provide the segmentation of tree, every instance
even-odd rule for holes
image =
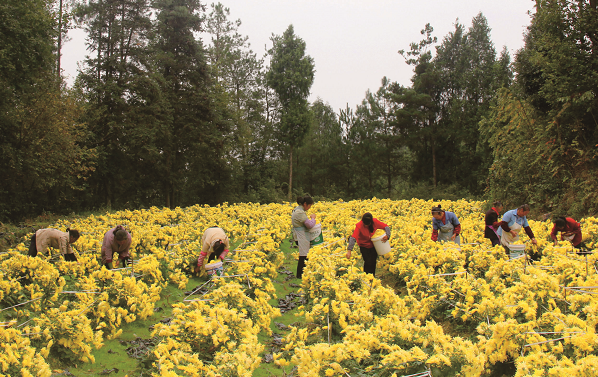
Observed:
[[[73,96],[62,88],[60,79],[56,76],[54,51],[59,22],[51,11],[53,2],[40,0],[26,1],[7,0],[0,3],[0,87],[0,209],[0,218],[20,219],[25,216],[37,214],[43,210],[60,211],[77,207],[72,197],[73,191],[82,188],[84,178],[91,168],[91,152],[80,146],[87,136],[85,128],[77,119],[81,107]]]
[[[318,98],[310,107],[312,114],[312,124],[303,146],[296,150],[296,177],[303,183],[302,187],[311,194],[331,198],[343,197],[344,189],[342,182],[346,181],[347,169],[346,150],[343,140],[343,131],[337,116],[329,105]]]
[[[91,0],[80,5],[76,12],[79,22],[85,25],[87,33],[87,48],[93,55],[87,56],[84,67],[77,79],[77,83],[88,104],[83,119],[88,124],[93,136],[89,146],[98,150],[98,162],[97,169],[91,180],[90,205],[104,204],[110,208],[115,201],[121,204],[128,202],[135,203],[139,188],[134,180],[130,180],[139,170],[136,165],[139,160],[136,149],[132,150],[126,147],[131,129],[140,120],[131,118],[138,115],[146,121],[153,121],[147,115],[147,107],[143,112],[135,106],[148,103],[143,97],[153,85],[149,84],[147,74],[142,68],[141,62],[146,56],[147,34],[151,26],[149,0]]]
[[[438,171],[437,166],[439,162],[438,154],[445,152],[437,146],[439,139],[437,134],[438,130],[439,106],[439,74],[432,61],[432,53],[428,48],[437,42],[437,37],[432,37],[433,29],[429,23],[420,32],[426,37],[418,43],[412,43],[408,53],[400,49],[399,53],[406,59],[407,63],[414,66],[414,75],[412,79],[412,87],[405,91],[399,86],[395,86],[393,99],[396,107],[398,121],[395,127],[400,129],[411,139],[409,144],[417,156],[417,162],[413,166],[411,176],[416,180],[425,180],[431,178],[435,188],[438,183]]]
[[[438,126],[443,136],[441,143],[443,150],[450,151],[450,157],[442,160],[449,162],[440,167],[444,173],[440,179],[446,183],[455,183],[475,194],[482,194],[484,185],[484,180],[491,162],[491,153],[487,144],[480,140],[478,126],[479,120],[488,113],[490,105],[500,86],[510,86],[512,75],[509,69],[510,58],[504,49],[499,62],[493,44],[490,38],[490,29],[484,16],[480,12],[472,21],[472,25],[466,32],[463,26],[457,22],[454,31],[448,34],[437,48],[433,62],[439,74],[439,102],[440,110]]]
[[[44,83],[39,83],[39,91],[29,94],[23,104],[18,107],[15,119],[18,126],[18,136],[5,157],[10,178],[3,183],[3,187],[11,193],[9,207],[22,215],[38,213],[43,210],[60,212],[80,208],[75,194],[86,187],[86,179],[94,169],[95,151],[84,146],[88,136],[86,127],[78,121],[82,108],[73,94],[54,90],[56,86],[54,79]]]
[[[231,125],[226,150],[227,165],[231,167],[233,176],[231,184],[235,187],[230,193],[241,194],[235,200],[243,200],[243,195],[247,195],[265,185],[265,181],[271,178],[270,163],[267,158],[273,147],[271,124],[267,119],[266,108],[266,89],[264,83],[263,59],[258,59],[256,54],[251,49],[247,36],[242,36],[238,30],[241,25],[241,20],[229,21],[230,10],[219,3],[211,5],[211,11],[206,19],[204,31],[210,35],[211,41],[206,50],[211,73],[216,85],[226,93],[225,101]]]
[[[524,200],[548,210],[571,214],[585,214],[597,211],[598,195],[595,188],[598,183],[598,124],[597,120],[598,106],[598,53],[597,49],[598,11],[596,1],[572,2],[552,0],[537,0],[535,13],[526,35],[524,48],[517,52],[515,60],[516,81],[512,91],[502,91],[497,105],[480,126],[494,150],[494,160],[489,181],[489,193],[498,195],[507,187],[516,187],[517,200]],[[508,154],[509,150],[517,153]]]
[[[282,36],[272,36],[273,47],[268,51],[271,57],[270,68],[266,74],[267,83],[277,94],[281,109],[279,128],[279,138],[281,142],[289,146],[289,181],[288,200],[291,202],[293,173],[293,149],[299,147],[302,143],[309,130],[310,120],[309,106],[307,101],[314,78],[315,71],[313,59],[304,53],[306,45],[303,40],[295,35],[293,25],[289,26]]]
[[[158,135],[159,166],[157,179],[161,182],[167,207],[174,205],[177,192],[180,197],[176,202],[189,204],[198,202],[215,204],[221,201],[224,190],[228,182],[224,160],[226,137],[230,127],[222,103],[224,97],[219,88],[213,86],[206,60],[206,53],[201,42],[195,38],[194,33],[201,31],[203,6],[196,0],[155,0],[154,5],[159,12],[151,44],[153,60],[152,65],[159,83],[161,112]]]

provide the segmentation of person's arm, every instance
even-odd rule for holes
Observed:
[[[348,244],[346,256],[349,260],[350,259],[352,251],[356,242],[356,239],[352,236],[350,236],[348,242]]]
[[[385,231],[385,237],[383,237],[382,241],[385,242],[390,238],[390,229],[388,225],[374,218],[373,221],[375,230],[382,229]]]
[[[564,235],[573,236],[573,238],[570,242],[576,247],[581,243],[582,239],[581,224],[577,222],[573,219],[571,218],[567,218],[567,225],[566,229],[567,231],[565,235],[565,229],[562,234],[561,232],[562,240]]]
[[[352,236],[349,237],[348,244],[348,250],[346,254],[346,256],[349,260],[351,257],[351,253],[354,246],[356,242],[356,238],[358,237],[359,233],[359,226],[361,222],[357,224],[353,232]]]
[[[504,213],[502,220],[500,223],[500,227],[504,230],[502,231],[511,232],[511,230],[509,224],[512,219],[513,213],[512,211],[508,211]]]
[[[508,222],[507,222],[503,220],[503,221],[500,222],[500,227],[504,230],[502,231],[510,232],[511,230],[509,226],[508,227]]]
[[[223,262],[226,256],[229,252],[229,249],[227,248],[226,247],[220,255],[219,257]]]
[[[460,234],[461,230],[461,225],[459,224],[455,226],[453,232],[454,235],[457,236]]]
[[[127,231],[127,242],[123,245],[125,246],[124,250],[120,251],[119,254],[119,259],[124,259],[130,257],[130,247],[132,243],[132,237]]]
[[[307,229],[311,229],[312,228],[316,225],[316,221],[315,218],[311,218],[313,219],[308,219],[304,221],[304,224]]]
[[[433,241],[437,241],[438,239],[438,231],[439,229],[434,218],[433,217],[432,222],[433,230],[431,236],[431,240]]]
[[[63,254],[64,255],[73,253],[73,251],[69,242],[70,241],[70,237],[68,232],[67,231],[66,239],[62,238],[61,239],[61,251]]]
[[[202,266],[205,258],[206,258],[207,254],[207,252],[201,251],[199,257],[198,256],[197,266],[198,268]]]
[[[577,237],[577,235],[581,236],[581,224],[573,220],[574,221],[569,222],[570,225],[572,229],[571,228],[571,232],[575,234]]]
[[[454,227],[453,231],[453,235],[456,236],[457,236],[460,234],[461,230],[461,225],[457,217],[454,213],[451,214],[451,218],[450,220]]]
[[[524,228],[524,229],[529,238],[533,241],[535,241],[535,237],[533,231],[532,231],[530,226],[529,225],[525,227]]]
[[[348,251],[352,251],[355,245],[356,241],[356,239],[352,236],[350,236],[348,242],[348,248],[347,246]]]

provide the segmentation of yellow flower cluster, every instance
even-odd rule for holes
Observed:
[[[341,238],[330,240],[332,245],[311,251],[301,287],[310,300],[303,310],[306,323],[293,329],[285,339],[287,345],[275,358],[279,365],[297,364],[300,375],[342,376],[363,373],[374,376],[407,375],[429,370],[434,375],[483,376],[502,362],[515,362],[518,376],[560,375],[561,370],[578,375],[593,375],[598,339],[595,333],[598,309],[594,288],[598,287],[598,272],[595,268],[596,257],[592,254],[585,256],[578,255],[564,242],[553,248],[549,234],[553,226],[551,222],[529,221],[539,243],[530,250],[543,257],[532,264],[525,258],[510,260],[502,247],[492,248],[484,237],[482,202],[441,202],[443,208],[456,213],[462,225],[462,245],[432,242],[430,209],[437,201],[372,201],[317,203],[313,208],[324,227],[338,237],[347,237],[364,212],[371,212],[376,218],[390,226],[392,252],[378,259],[378,272],[385,282],[395,287],[394,292],[380,285],[380,281],[362,273],[352,262],[344,260],[344,242]],[[594,217],[581,220],[587,246],[598,239]],[[522,234],[522,242],[528,241]]]
[[[259,344],[257,337],[260,327],[254,324],[243,311],[228,308],[224,305],[202,302],[196,302],[190,305],[176,304],[172,321],[169,325],[157,324],[154,333],[163,339],[154,351],[159,372],[153,375],[160,376],[217,376],[226,375],[251,376],[252,371],[260,364],[259,354],[263,349],[263,345]]]
[[[226,265],[225,277],[215,278],[210,284],[210,291],[195,302],[176,304],[174,320],[168,325],[158,324],[153,333],[162,339],[154,351],[158,372],[154,376],[250,376],[260,363],[259,353],[265,348],[258,340],[257,335],[261,330],[269,334],[272,319],[280,315],[280,311],[268,304],[276,292],[272,280],[278,275],[277,270],[285,257],[279,251],[280,243],[288,236],[289,228],[282,219],[288,220],[290,209],[284,206],[258,206],[250,204],[246,206],[251,212],[244,212],[238,207],[233,214],[240,217],[231,220],[231,209],[222,205],[223,212],[219,213],[210,208],[213,223],[233,222],[243,230],[235,233],[241,242],[229,256],[230,260]]]
[[[376,200],[317,202],[311,209],[324,229],[325,243],[311,248],[301,287],[309,302],[301,310],[301,325],[293,327],[281,352],[274,357],[279,365],[297,364],[300,375],[340,376],[345,375],[397,376],[429,371],[434,375],[486,376],[498,363],[513,362],[519,376],[548,375],[591,375],[597,366],[598,342],[595,329],[598,324],[598,274],[595,254],[577,255],[566,241],[554,246],[549,235],[553,223],[529,220],[539,244],[533,247],[522,231],[521,242],[528,244],[528,251],[543,257],[530,265],[528,258],[509,259],[502,247],[492,247],[484,236],[484,202],[468,201]],[[250,376],[260,363],[259,354],[264,348],[256,336],[261,331],[268,332],[272,319],[281,313],[269,304],[275,294],[273,281],[284,258],[279,245],[290,235],[291,204],[223,204],[213,207],[198,205],[186,208],[123,211],[56,224],[52,227],[78,229],[83,235],[73,246],[81,263],[71,263],[50,256],[24,257],[27,248],[22,244],[0,258],[0,305],[6,309],[1,315],[23,326],[0,331],[14,349],[0,356],[0,374],[47,375],[46,357],[93,362],[92,349],[100,347],[105,338],[119,337],[121,324],[150,316],[164,286],[170,282],[184,289],[200,252],[202,231],[213,225],[223,228],[235,246],[227,258],[224,276],[212,279],[209,292],[196,301],[177,303],[171,324],[157,324],[154,334],[162,339],[154,351],[156,376]],[[345,258],[346,240],[365,211],[391,227],[391,252],[379,257],[377,274],[382,280],[363,273],[356,263],[361,259],[357,251],[350,260]],[[104,232],[122,223],[133,236],[131,253],[135,266],[112,272],[102,268],[98,260]],[[461,244],[431,242],[431,208],[437,204],[457,215],[462,227]],[[581,219],[585,245],[594,249],[598,239],[598,219]]]
[[[0,328],[0,375],[5,376],[16,376],[31,377],[35,376],[46,377],[50,377],[52,373],[49,366],[40,352],[30,345],[30,341],[28,337],[17,330],[12,328]]]
[[[0,289],[0,298],[6,307],[11,301],[16,304],[32,297],[39,298],[28,305],[14,309],[15,316],[39,316],[30,324],[40,331],[30,339],[42,351],[42,356],[55,356],[67,360],[93,361],[92,346],[100,347],[103,339],[119,337],[123,323],[146,318],[153,313],[154,305],[167,282],[172,282],[182,289],[186,287],[189,273],[193,270],[201,247],[200,241],[204,230],[211,226],[221,226],[237,248],[229,254],[230,261],[226,263],[226,276],[214,281],[209,294],[202,298],[210,301],[210,308],[218,308],[223,318],[230,317],[233,322],[240,318],[248,325],[242,330],[225,336],[220,330],[209,334],[214,343],[207,359],[197,359],[209,363],[212,372],[219,375],[230,367],[231,361],[239,358],[237,349],[246,349],[247,356],[228,372],[232,375],[249,375],[259,364],[258,354],[263,347],[257,340],[257,332],[264,330],[268,333],[272,319],[281,313],[268,303],[276,294],[272,279],[278,276],[277,270],[285,257],[279,251],[280,244],[288,235],[291,206],[285,205],[262,205],[250,203],[230,206],[226,203],[215,207],[197,206],[175,210],[154,208],[136,211],[124,211],[98,216],[93,216],[70,223],[60,222],[52,227],[63,229],[69,227],[80,230],[82,237],[72,246],[79,256],[79,263],[68,263],[59,258],[41,255],[37,259],[21,255],[27,248],[21,244],[5,261],[10,264],[0,272],[5,274]],[[111,272],[100,267],[99,260],[101,242],[106,231],[118,224],[123,224],[132,235],[131,256],[136,262],[132,268]],[[164,337],[159,349],[177,344],[176,352],[184,352],[186,339],[166,337],[163,328],[160,333]],[[169,363],[168,356],[161,355],[159,364],[161,373],[167,373]],[[70,276],[69,297],[61,294],[65,288],[64,274]],[[74,318],[85,317],[79,324],[61,319],[67,313]],[[35,284],[29,284],[38,270],[45,277]],[[234,347],[234,338],[241,335],[247,339]],[[198,303],[190,303],[186,310],[192,310]],[[34,327],[23,327],[32,334]],[[46,313],[40,314],[42,307],[46,308]]]

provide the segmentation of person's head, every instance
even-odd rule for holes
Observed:
[[[72,230],[69,228],[66,229],[66,230],[69,235],[69,243],[74,243],[79,239],[80,235],[78,230]]]
[[[499,201],[494,201],[492,204],[493,208],[494,208],[499,212],[501,212],[503,208],[503,204]]]
[[[369,230],[370,232],[374,232],[374,228],[373,224],[374,224],[373,220],[373,216],[372,214],[368,212],[363,215],[361,220],[365,227],[366,226]]]
[[[115,240],[117,243],[117,244],[122,246],[128,239],[128,234],[124,229],[120,228],[114,232]]]
[[[530,212],[530,208],[529,204],[523,204],[517,208],[517,216],[522,217],[526,216]]]
[[[216,240],[213,244],[212,249],[213,247],[213,251],[216,257],[219,257],[224,250],[225,248],[225,244],[220,240]]]
[[[297,198],[297,203],[301,206],[303,206],[304,210],[309,210],[314,203],[313,199],[309,196],[301,196]]]
[[[560,230],[564,229],[566,225],[566,221],[565,217],[557,217],[553,220],[554,226],[555,224],[556,229]]]
[[[436,205],[438,206],[433,207],[431,212],[433,217],[436,219],[440,220],[442,217],[445,211],[442,209],[440,204]]]

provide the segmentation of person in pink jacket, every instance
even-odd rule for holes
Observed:
[[[213,259],[220,259],[223,261],[228,253],[230,245],[229,240],[223,229],[216,227],[211,227],[206,229],[201,239],[202,249],[198,258],[197,265],[195,269],[195,273],[198,273],[204,264],[204,260],[207,258],[207,263]]]
[[[130,248],[132,241],[132,237],[130,233],[126,231],[122,225],[118,225],[107,232],[104,236],[101,251],[102,264],[108,269],[117,268],[119,264],[119,260],[123,262],[123,267],[126,267],[127,263],[130,263]],[[118,253],[118,257],[113,264],[114,253]]]

